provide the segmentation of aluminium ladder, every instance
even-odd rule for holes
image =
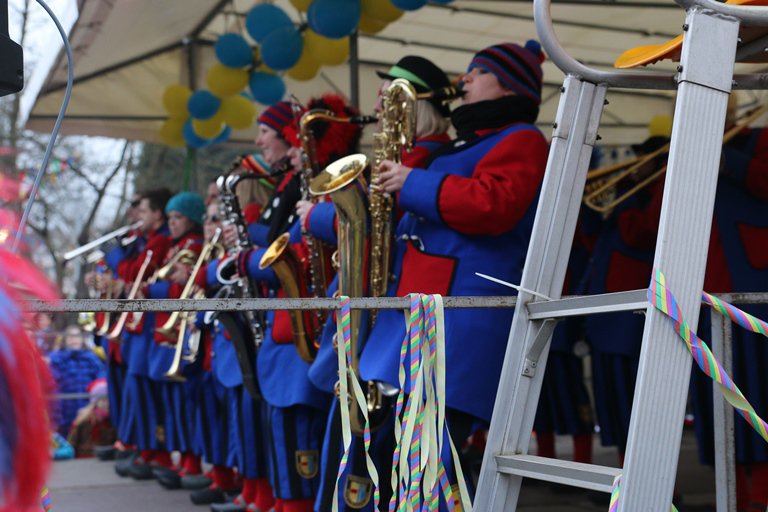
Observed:
[[[579,63],[566,53],[555,37],[549,10],[551,0],[534,0],[534,15],[540,39],[549,57],[566,73],[553,131],[549,159],[520,287],[553,299],[545,302],[525,291],[519,292],[474,506],[476,512],[515,510],[523,476],[610,493],[615,477],[622,475],[620,511],[670,511],[692,359],[667,318],[648,303],[645,290],[572,299],[560,298],[591,152],[595,143],[608,85],[629,88],[677,89],[675,113],[654,266],[663,271],[687,321],[697,326],[728,98],[734,83],[740,88],[764,89],[768,86],[763,75],[733,75],[740,25],[768,26],[768,8],[727,5],[710,0],[676,0],[686,11],[682,52],[678,74],[611,72],[596,71]],[[646,310],[646,319],[624,468],[614,468],[527,455],[552,333],[557,320],[569,316],[625,310]]]

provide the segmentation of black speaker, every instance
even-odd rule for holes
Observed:
[[[22,89],[24,81],[23,62],[23,52],[21,46],[10,39],[9,33],[8,8],[8,0],[0,0],[0,96],[16,93]]]

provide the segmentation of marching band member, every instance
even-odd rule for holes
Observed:
[[[194,423],[194,403],[190,398],[195,395],[200,376],[187,375],[187,380],[183,383],[170,380],[166,375],[173,362],[176,343],[183,342],[178,340],[177,328],[170,335],[160,331],[172,314],[158,311],[155,315],[153,342],[149,350],[149,377],[162,398],[164,406],[164,418],[159,418],[155,432],[160,442],[165,444],[165,452],[155,453],[156,468],[155,475],[163,487],[176,488],[180,485],[180,476],[197,474],[201,472],[200,458],[192,453],[192,438],[191,427]],[[203,200],[198,194],[191,192],[182,192],[173,196],[165,207],[172,245],[163,264],[168,264],[184,251],[188,252],[188,261],[180,257],[174,262],[166,279],[159,279],[146,288],[145,297],[156,299],[167,299],[180,298],[182,290],[189,279],[190,272],[202,249],[202,224],[205,211]],[[168,462],[172,451],[178,451],[182,454],[181,465],[178,469]]]
[[[519,282],[531,232],[538,192],[543,178],[548,149],[546,140],[534,125],[541,99],[543,55],[537,42],[529,41],[524,47],[507,42],[478,51],[465,74],[463,104],[454,110],[451,117],[459,138],[433,153],[427,168],[414,168],[388,161],[381,162],[379,187],[390,193],[399,192],[399,205],[406,213],[398,224],[393,272],[395,279],[388,290],[390,295],[401,296],[411,292],[436,293],[447,295],[500,295],[508,293],[508,289],[477,277],[474,272],[483,272],[511,282]],[[513,311],[509,310],[448,310],[445,314],[446,336],[446,390],[447,422],[453,442],[459,446],[481,424],[489,424]],[[401,311],[385,310],[380,312],[360,359],[360,375],[364,380],[382,381],[393,388],[398,386],[399,347],[405,333]]]
[[[442,101],[421,99],[416,102],[416,131],[413,152],[402,151],[401,160],[404,165],[416,167],[426,165],[429,155],[442,144],[449,141],[448,135],[450,108]],[[382,104],[381,95],[396,78],[407,79],[418,93],[434,92],[450,85],[450,81],[443,71],[427,59],[417,56],[405,56],[386,72],[376,72],[383,79],[374,109],[377,114],[382,115]],[[338,468],[342,452],[341,420],[338,408],[338,401],[334,400],[329,414],[323,443],[319,492],[315,504],[315,510],[319,512],[331,509]],[[344,511],[348,507],[357,510],[369,507],[372,487],[362,455],[363,445],[354,438],[351,449],[352,457],[340,481],[340,494],[345,499],[339,503],[339,509]],[[336,353],[333,347],[333,338],[336,332],[335,316],[331,315],[323,331],[317,358],[310,368],[309,377],[318,388],[332,394],[338,378],[338,365]],[[332,202],[321,202],[314,204],[307,201],[300,201],[297,206],[301,222],[312,235],[326,243],[336,246],[336,213]],[[379,433],[373,432],[371,451],[375,462],[385,464],[379,467],[380,471],[388,470],[391,459],[391,454],[377,456],[378,451],[390,449],[387,442],[381,443]],[[362,326],[359,337],[358,346],[363,346],[367,328],[367,313],[363,312],[361,319]],[[338,284],[335,279],[328,291],[330,297],[335,293]],[[382,502],[389,501],[386,485],[382,490]],[[387,417],[383,429],[391,428],[393,418]]]
[[[251,283],[260,283],[265,280],[273,287],[277,284],[272,270],[260,271],[257,266],[266,247],[293,224],[295,219],[294,207],[301,193],[298,177],[290,167],[288,152],[291,146],[281,134],[284,128],[295,121],[291,103],[281,101],[269,107],[258,118],[259,132],[256,141],[264,160],[271,168],[271,174],[279,179],[275,191],[261,210],[257,222],[248,225],[249,240],[259,248],[241,251],[233,261],[234,266],[221,270],[221,274],[228,278],[234,272],[241,276],[249,276]],[[238,465],[243,481],[242,493],[231,504],[211,505],[214,511],[228,511],[252,509],[269,510],[274,503],[274,493],[269,478],[268,462],[277,463],[269,459],[267,438],[268,420],[265,416],[265,398],[272,386],[290,388],[285,383],[284,376],[264,381],[260,368],[268,341],[265,340],[257,358],[258,379],[263,397],[258,400],[250,396],[241,384],[232,387],[236,401],[233,410],[235,417],[233,422],[237,427],[241,442],[237,445]],[[238,236],[235,226],[224,225],[224,240],[226,245],[237,245]],[[271,312],[266,319],[271,323],[273,318]],[[278,372],[282,369],[277,367],[272,369]],[[253,260],[253,266],[248,264],[249,260]]]
[[[718,181],[704,287],[708,293],[753,292],[768,290],[768,163],[768,128],[745,128],[723,147],[723,162]],[[737,510],[749,512],[765,509],[768,504],[768,448],[764,440],[738,415],[734,421],[735,441]],[[762,336],[733,325],[733,369],[731,377],[760,417],[765,418],[768,413],[768,380],[765,373],[768,368],[768,348]],[[712,382],[693,365],[692,394],[695,418],[694,422],[702,463],[714,464],[713,445]],[[717,314],[704,307],[699,323],[700,338],[707,341],[712,338],[707,333],[711,330],[710,315]],[[768,318],[768,307],[764,305],[739,306],[762,320]]]
[[[158,419],[157,409],[162,406],[161,399],[150,385],[148,377],[148,355],[153,333],[154,313],[147,313],[143,315],[131,315],[121,336],[121,354],[128,368],[121,402],[124,410],[118,430],[118,434],[123,441],[129,435],[133,436],[140,453],[135,457],[131,457],[117,463],[115,470],[122,476],[132,475],[137,470],[139,475],[147,473],[139,468],[152,460],[153,452],[161,446],[155,436],[155,429]],[[143,277],[148,278],[159,268],[171,244],[164,208],[171,195],[167,189],[158,189],[144,192],[138,207],[138,214],[143,223],[142,230],[146,237],[146,243],[140,253],[134,258],[123,259],[114,254],[108,255],[107,262],[123,282],[130,283],[136,280],[145,261],[150,260]]]
[[[591,347],[593,383],[597,420],[600,427],[601,442],[605,446],[618,446],[620,464],[625,453],[645,316],[625,312],[588,316],[585,320],[586,334]],[[658,180],[650,189],[646,189],[621,204],[604,220],[598,220],[594,214],[591,223],[601,223],[584,285],[588,294],[609,293],[644,288],[650,283],[663,180]],[[668,137],[656,135],[633,147],[638,156],[650,154],[668,143]],[[665,163],[665,156],[650,161],[639,170],[634,179],[639,180],[656,170]],[[591,229],[589,217],[585,216],[587,229]]]

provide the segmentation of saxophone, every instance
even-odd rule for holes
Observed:
[[[376,122],[377,118],[373,116],[354,116],[346,118],[335,116],[330,111],[321,109],[314,109],[308,111],[301,116],[299,124],[299,135],[303,151],[304,167],[300,174],[302,199],[316,203],[318,196],[310,193],[311,182],[321,171],[316,154],[315,140],[311,127],[312,123],[319,121],[365,124]],[[314,297],[325,297],[327,281],[325,255],[322,242],[316,240],[302,227],[302,234],[309,253],[309,273],[311,292]],[[328,315],[327,311],[315,310],[316,321],[315,326],[314,339],[318,338]]]
[[[279,281],[287,298],[299,298],[308,296],[306,277],[300,257],[296,253],[289,244],[290,234],[284,233],[275,240],[267,249],[260,262],[260,269],[271,267]],[[317,318],[308,310],[290,310],[289,314],[293,335],[293,340],[300,357],[307,363],[312,363],[317,355],[318,346],[316,334],[317,328],[314,322]]]
[[[382,93],[382,111],[380,117],[380,131],[373,135],[373,163],[371,167],[371,185],[369,195],[371,222],[370,245],[370,262],[369,281],[371,297],[385,296],[388,287],[392,232],[393,197],[375,186],[379,179],[378,167],[383,160],[390,160],[400,164],[402,149],[412,152],[416,129],[416,109],[417,93],[407,80],[397,79]]]

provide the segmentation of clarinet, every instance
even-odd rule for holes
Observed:
[[[235,174],[228,174],[219,177],[216,182],[220,193],[220,209],[223,220],[236,226],[238,237],[238,242],[237,246],[229,250],[229,256],[235,256],[242,251],[250,248],[251,244],[248,237],[247,228],[235,191],[237,185],[242,176]],[[247,319],[257,350],[261,345],[264,338],[264,331],[265,319],[262,311],[255,311],[247,310],[242,312]],[[252,284],[247,276],[241,276],[230,284],[236,287],[239,296],[246,298],[259,298],[258,288]]]

